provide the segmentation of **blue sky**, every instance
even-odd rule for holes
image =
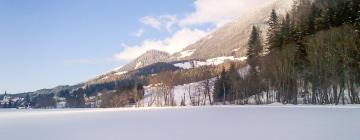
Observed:
[[[37,90],[43,88],[51,88],[58,85],[76,84],[113,69],[129,61],[147,50],[156,49],[167,51],[171,53],[178,51],[197,40],[246,10],[238,7],[255,3],[250,0],[225,0],[221,3],[215,0],[56,0],[0,0],[0,92],[7,91],[13,93]]]

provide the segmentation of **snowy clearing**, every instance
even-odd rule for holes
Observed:
[[[119,76],[127,73],[127,71],[121,71],[114,74],[117,75]]]
[[[205,61],[191,61],[179,63],[174,64],[174,66],[180,68],[184,69],[188,69],[197,68],[203,66],[209,66],[213,65],[214,66],[222,64],[227,61],[244,61],[248,58],[246,57],[235,58],[234,56],[222,56],[224,57],[219,57],[208,59]]]
[[[180,57],[178,58],[184,58],[192,55],[196,50],[197,49],[192,49],[194,50],[187,50],[180,52]]]
[[[289,106],[216,106],[214,107],[166,108],[143,108],[135,109],[131,108],[119,109],[82,109],[60,110],[0,110],[0,133],[1,139],[24,140],[93,140],[123,140],[127,139],[136,140],[223,140],[231,139],[244,140],[355,140],[359,140],[360,116],[360,107],[358,106]]]
[[[204,81],[198,81],[200,82],[188,83],[190,84],[179,85],[175,86],[172,92],[174,97],[174,100],[177,106],[181,106],[181,102],[183,98],[185,100],[184,103],[187,106],[192,106],[191,103],[191,95],[193,99],[199,100],[200,104],[203,105],[205,101],[205,105],[209,105],[210,103],[206,99],[204,100],[204,97],[202,93],[206,92],[205,91],[204,87],[202,85]],[[145,93],[144,97],[138,104],[143,107],[157,107],[164,106],[163,98],[161,96],[161,87],[160,89],[158,84],[154,86],[149,86],[145,87]],[[209,87],[210,85],[210,89],[211,93],[213,89],[213,84],[215,80],[215,78],[209,79],[210,81]]]

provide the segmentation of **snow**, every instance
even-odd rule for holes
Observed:
[[[137,62],[136,67],[135,65],[135,69],[140,68],[142,66],[142,62]]]
[[[218,65],[223,63],[228,60],[229,61],[235,60],[234,59],[234,57],[232,56],[222,56],[224,57],[220,57],[209,59],[208,58],[207,63],[209,63],[213,65]]]
[[[190,69],[194,67],[192,66],[191,62],[184,62],[182,63],[178,63],[174,64],[174,66],[179,68],[186,69]]]
[[[240,77],[245,78],[245,77],[248,73],[249,69],[250,71],[250,67],[251,66],[247,65],[246,66],[238,70],[238,72],[240,76]]]
[[[240,48],[237,48],[232,50],[234,52],[236,52],[240,50]]]
[[[236,61],[243,61],[247,60],[247,57],[242,57],[238,58],[235,58]]]
[[[112,70],[113,71],[117,71],[121,69],[122,67],[123,69],[123,65],[120,66]]]
[[[66,106],[66,101],[61,101],[56,103],[56,108],[65,108]]]
[[[274,102],[274,103],[269,104],[269,106],[282,106],[283,104],[278,102]]]
[[[117,75],[119,76],[127,73],[127,71],[121,71],[114,74]]]
[[[180,53],[180,58],[184,58],[192,55],[195,51],[196,50],[186,50],[181,52]]]
[[[106,76],[101,79],[101,80],[105,80],[108,79],[108,76]]]
[[[96,80],[100,78],[102,78],[99,80],[106,80],[110,77],[106,76],[110,73],[111,73],[115,72],[120,73],[116,71],[118,71],[123,68],[123,65],[120,66],[110,71],[106,72],[103,72],[106,74],[102,74],[95,76],[95,78],[89,80],[83,83],[92,82],[94,80]],[[85,88],[86,88],[86,84],[82,87]]]
[[[50,140],[117,140],[121,139],[142,140],[227,140],[231,139],[250,140],[358,140],[360,124],[360,107],[342,106],[337,107],[333,106],[216,106],[212,107],[196,107],[174,108],[141,108],[137,109],[133,108],[117,109],[77,109],[55,110],[0,110],[0,133],[1,139],[8,140]]]
[[[179,63],[174,64],[175,67],[178,67],[184,69],[188,69],[195,68],[203,66],[207,66],[214,65],[214,66],[222,64],[227,61],[244,61],[248,58],[246,57],[235,58],[234,56],[221,56],[223,57],[219,57],[208,59],[205,61],[190,61]]]

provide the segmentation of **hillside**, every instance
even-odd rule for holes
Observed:
[[[246,49],[251,27],[255,25],[259,26],[262,30],[265,35],[267,30],[266,22],[271,11],[273,9],[277,10],[280,14],[284,15],[284,13],[290,11],[293,4],[293,0],[273,0],[266,4],[259,7],[255,7],[252,11],[250,11],[245,15],[239,15],[239,18],[223,26],[216,30],[212,33],[193,44],[183,49],[183,51],[174,54],[170,59],[170,61],[179,60],[203,59],[207,59],[224,56],[231,56],[244,57],[246,53]],[[183,53],[189,53],[184,57]]]

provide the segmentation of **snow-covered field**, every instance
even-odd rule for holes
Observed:
[[[131,108],[123,109],[82,109],[60,110],[0,110],[0,139],[3,140],[229,140],[227,139],[236,140],[360,140],[360,107],[352,106],[337,107],[329,106],[218,106],[215,107],[165,108],[151,108],[135,109]]]

